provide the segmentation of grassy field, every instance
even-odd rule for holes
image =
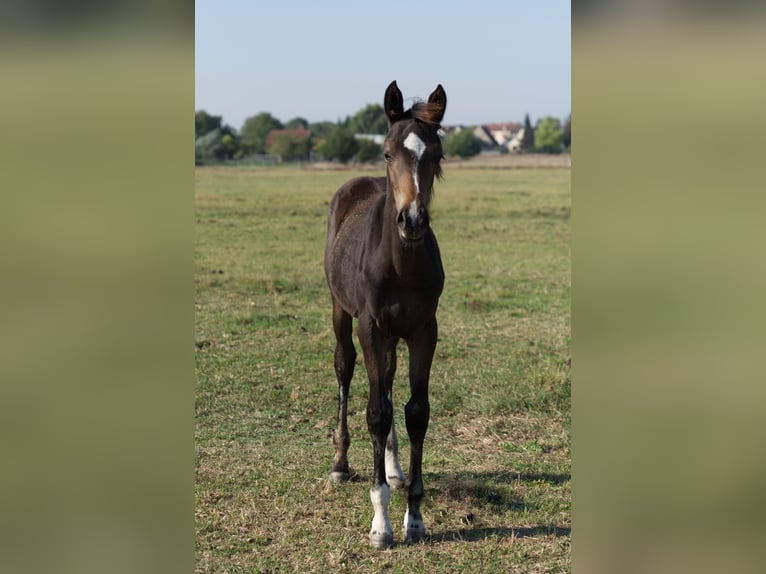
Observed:
[[[424,451],[426,543],[379,552],[369,548],[371,447],[365,419],[367,383],[360,350],[351,390],[349,424],[352,439],[349,460],[356,477],[343,486],[328,483],[337,403],[329,297],[322,266],[328,202],[337,186],[358,173],[281,167],[263,168],[208,167],[196,169],[196,572],[565,572],[570,570],[571,489],[570,472],[570,194],[568,169],[464,169],[446,164],[444,181],[437,183],[431,221],[441,246],[447,281],[438,312],[440,334],[431,377],[431,420]],[[406,345],[401,344],[394,400],[404,472],[410,451],[402,414],[407,395]],[[405,500],[401,491],[395,491],[389,507],[396,541],[400,542]]]

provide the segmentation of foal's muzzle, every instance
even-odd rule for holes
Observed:
[[[429,224],[429,217],[425,208],[421,207],[414,212],[410,209],[404,209],[400,210],[397,216],[397,223],[399,235],[402,240],[406,242],[415,242],[422,239]]]

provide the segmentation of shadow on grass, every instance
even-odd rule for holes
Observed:
[[[424,473],[424,480],[427,484],[449,495],[466,495],[481,498],[486,491],[494,486],[503,486],[512,485],[517,482],[528,483],[544,482],[553,485],[560,485],[568,482],[572,479],[570,473],[524,472],[496,471],[498,472],[434,473]]]
[[[496,471],[498,472],[450,473],[430,473],[425,476],[427,490],[432,490],[436,498],[451,506],[471,509],[464,519],[469,522],[474,522],[474,507],[480,512],[494,513],[493,509],[517,511],[535,511],[537,506],[523,497],[524,489],[516,489],[522,483],[530,484],[544,482],[552,487],[567,483],[572,479],[569,473],[549,473]],[[527,527],[492,527],[468,526],[454,530],[431,534],[428,538],[431,542],[476,541],[492,538],[525,538],[545,536],[570,536],[571,528],[548,524]]]
[[[544,536],[550,536],[561,537],[570,536],[571,532],[571,528],[546,525],[541,525],[537,526],[513,528],[509,527],[468,528],[427,535],[427,540],[432,543],[445,542],[472,542],[492,538],[526,538]]]
[[[476,497],[482,497],[483,492],[493,485],[507,485],[518,481],[527,483],[544,482],[556,485],[564,484],[571,480],[571,475],[567,473],[525,473],[503,472],[486,472],[480,473],[424,473],[423,478],[426,485],[448,494],[456,494],[460,493]],[[359,473],[351,466],[348,482],[356,483],[370,482],[372,478],[369,473]]]

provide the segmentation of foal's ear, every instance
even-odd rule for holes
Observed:
[[[392,81],[386,90],[384,98],[384,108],[389,128],[394,123],[402,118],[404,113],[403,104],[403,99],[402,94],[397,85],[396,81]]]
[[[433,112],[435,121],[440,124],[446,110],[447,99],[446,94],[441,84],[439,84],[429,97],[428,101],[429,107]]]

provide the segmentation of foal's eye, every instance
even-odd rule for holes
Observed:
[[[384,158],[386,162],[390,162],[393,158],[393,157],[390,153],[386,152],[384,152]]]

